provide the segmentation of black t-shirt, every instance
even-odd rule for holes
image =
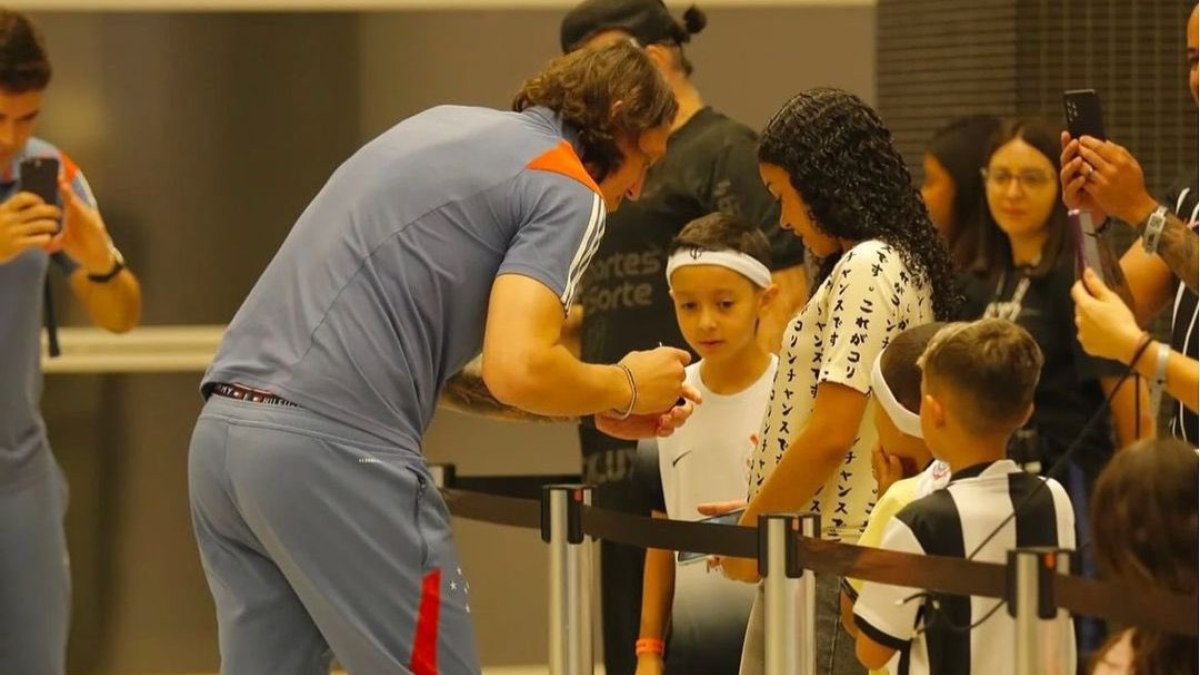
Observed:
[[[1171,348],[1194,360],[1198,359],[1198,344],[1200,338],[1197,334],[1197,295],[1183,284],[1176,281],[1177,289],[1173,307],[1171,333]],[[1179,182],[1168,194],[1167,205],[1172,208],[1178,217],[1195,228],[1197,220],[1198,196],[1198,177],[1194,171],[1190,177]],[[1200,441],[1200,420],[1195,413],[1176,401],[1171,415],[1170,429],[1173,436],[1183,439],[1195,447]]]
[[[665,275],[668,244],[692,220],[718,211],[737,214],[760,227],[772,245],[773,269],[783,269],[802,264],[804,256],[801,239],[778,227],[778,205],[762,184],[758,169],[756,135],[751,129],[706,107],[697,112],[686,124],[671,135],[664,158],[649,171],[640,199],[626,202],[607,218],[606,233],[582,280],[580,299],[584,313],[581,340],[583,361],[594,363],[614,363],[631,351],[655,348],[660,343],[689,350],[678,327]],[[585,480],[596,485],[627,481],[636,451],[632,443],[609,438],[585,423],[581,428]],[[597,491],[597,500],[608,500]]]
[[[1035,410],[1027,429],[1035,432],[1036,446],[1043,473],[1048,472],[1082,431],[1087,422],[1104,403],[1105,395],[1098,380],[1102,377],[1119,376],[1125,371],[1121,364],[1092,357],[1084,352],[1076,336],[1074,304],[1069,291],[1075,280],[1075,261],[1071,255],[1063,255],[1057,265],[1041,278],[1031,278],[1029,268],[1009,267],[1001,273],[988,276],[968,274],[962,279],[965,294],[964,319],[982,318],[990,305],[1012,303],[1023,285],[1027,285],[1015,322],[1027,330],[1043,351],[1044,364],[1035,394]],[[1072,456],[1090,478],[1094,479],[1112,455],[1114,447],[1110,412],[1106,412]],[[1003,309],[1016,310],[1012,305],[1000,308],[1003,314]]]

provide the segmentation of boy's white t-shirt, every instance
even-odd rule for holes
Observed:
[[[755,446],[778,363],[777,357],[772,354],[770,363],[758,380],[735,395],[717,395],[705,386],[700,376],[701,361],[686,368],[685,382],[700,391],[703,400],[686,423],[669,437],[658,440],[660,474],[668,518],[693,521],[703,518],[698,511],[699,504],[745,499],[751,453]],[[739,647],[756,590],[755,586],[726,579],[718,572],[708,572],[703,561],[681,564],[676,560],[675,592],[672,607],[672,650],[695,648],[728,635],[735,638],[734,649]]]

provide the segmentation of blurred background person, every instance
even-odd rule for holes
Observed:
[[[1133,585],[1186,596],[1196,593],[1198,573],[1198,476],[1200,465],[1195,448],[1177,439],[1144,440],[1119,453],[1099,477],[1092,502],[1093,544],[1103,577],[1122,580]],[[1096,675],[1195,675],[1200,669],[1197,637],[1169,634],[1142,628],[1127,628],[1115,634],[1097,656],[1092,672]]]
[[[110,238],[85,176],[66,154],[47,141],[33,136],[53,69],[39,32],[24,14],[0,9],[0,637],[0,673],[64,673],[71,592],[69,562],[63,523],[67,507],[67,481],[52,453],[39,408],[42,388],[40,333],[44,319],[54,340],[53,310],[49,303],[48,270],[51,264],[66,276],[71,289],[94,323],[111,332],[127,332],[138,323],[141,311],[140,286]],[[22,188],[21,161],[36,157],[57,160],[59,167],[55,204]]]
[[[956,118],[934,133],[923,156],[923,177],[921,193],[933,223],[947,247],[957,267],[964,269],[969,262],[970,253],[961,246],[964,229],[977,224],[977,212],[983,207],[984,182],[979,169],[984,166],[991,137],[1000,126],[1000,118],[994,115],[978,114]]]

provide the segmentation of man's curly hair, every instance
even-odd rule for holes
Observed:
[[[582,160],[595,180],[601,181],[625,159],[617,146],[618,137],[634,143],[643,132],[668,125],[674,120],[678,107],[673,92],[643,50],[628,41],[577,50],[552,60],[545,69],[525,82],[514,98],[513,109],[519,112],[534,106],[543,106],[554,111],[579,132],[584,151]]]
[[[830,236],[857,242],[876,238],[898,249],[908,268],[931,285],[934,313],[939,320],[955,319],[961,299],[950,257],[940,241],[904,161],[892,144],[891,135],[873,109],[851,93],[831,88],[813,88],[795,96],[768,122],[760,138],[758,161],[778,166],[788,172],[791,184],[801,195],[817,228]],[[831,273],[840,256],[834,255],[822,260],[816,283],[820,283]]]

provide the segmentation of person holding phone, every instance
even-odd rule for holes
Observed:
[[[63,521],[66,507],[66,482],[52,452],[38,407],[41,388],[40,339],[48,269],[51,263],[66,276],[73,292],[97,325],[114,332],[125,332],[137,325],[141,307],[139,283],[112,244],[84,175],[68,156],[49,142],[33,136],[44,93],[51,79],[51,65],[42,39],[27,16],[0,9],[0,573],[0,672],[58,675],[64,672],[70,601],[70,578]]]
[[[1137,325],[1104,326],[1081,316],[1079,338],[1090,352],[1111,350],[1107,343],[1123,342],[1122,335],[1137,334],[1168,306],[1172,308],[1170,340],[1163,355],[1164,362],[1184,359],[1194,364],[1200,359],[1200,343],[1197,286],[1200,281],[1200,238],[1197,234],[1200,186],[1195,164],[1178,180],[1161,202],[1149,194],[1140,164],[1128,150],[1113,141],[1065,131],[1061,135],[1061,163],[1060,182],[1064,201],[1069,208],[1090,211],[1095,222],[1104,222],[1110,215],[1132,226],[1139,236],[1119,262],[1128,284],[1132,313]],[[1187,395],[1176,399],[1170,422],[1171,434],[1195,446],[1200,443],[1200,420]],[[1198,10],[1194,6],[1186,22],[1186,56],[1189,66],[1189,87],[1194,103],[1200,101],[1200,75],[1198,71]],[[1158,379],[1158,354],[1150,354],[1152,380]],[[1099,331],[1113,330],[1118,336],[1114,339],[1084,332],[1092,329]],[[1128,360],[1134,355],[1111,351],[1111,357]],[[1164,386],[1186,387],[1186,381],[1174,386],[1168,377]],[[1121,313],[1113,307],[1105,313],[1115,317]],[[1079,292],[1092,291],[1080,285]],[[1108,297],[1098,291],[1096,298]]]
[[[717,213],[690,222],[673,241],[667,252],[666,276],[681,333],[702,359],[686,368],[686,382],[700,391],[704,403],[674,435],[659,440],[658,465],[666,512],[655,512],[655,516],[696,521],[701,504],[743,499],[751,455],[777,367],[777,357],[762,346],[757,334],[764,317],[768,316],[779,289],[771,280],[769,242],[759,229],[734,216]],[[638,675],[658,675],[664,672],[696,675],[736,673],[739,664],[746,624],[755,594],[752,587],[709,573],[701,555],[690,562],[681,554],[677,564],[670,551],[650,549],[646,555],[639,640],[634,644]],[[724,515],[728,522],[737,523],[737,516]]]

